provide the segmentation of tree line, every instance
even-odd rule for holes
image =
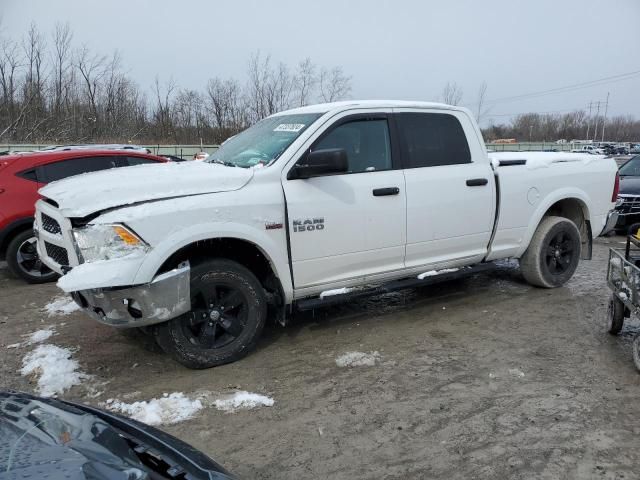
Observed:
[[[558,140],[583,140],[629,142],[640,142],[640,121],[630,115],[614,116],[607,117],[603,114],[591,115],[585,110],[576,110],[565,114],[551,113],[526,113],[515,115],[506,123],[499,124],[491,119],[490,125],[482,130],[485,141],[491,141],[499,139],[515,139],[520,142],[540,142],[544,141],[551,142]],[[478,90],[476,102],[468,105],[480,124],[485,117],[491,117],[492,102],[486,100],[487,82],[482,82]],[[463,96],[463,89],[455,82],[447,82],[439,98],[445,103],[455,105],[461,104]]]
[[[162,80],[157,76],[152,88],[143,88],[126,73],[121,56],[117,51],[109,55],[91,51],[88,47],[76,45],[69,24],[57,24],[51,33],[45,35],[33,23],[21,39],[13,39],[0,36],[0,143],[53,143],[128,142],[144,144],[165,143],[218,143],[259,120],[280,110],[312,103],[333,101],[347,98],[351,91],[351,79],[340,66],[324,67],[315,64],[307,57],[292,67],[259,52],[253,53],[248,60],[246,79],[212,77],[202,89],[181,88],[173,78]],[[581,139],[601,139],[604,124],[604,140],[640,141],[640,121],[631,116],[617,116],[605,119],[580,110],[564,114],[528,113],[514,116],[506,124],[493,123],[483,129],[486,141],[511,137],[519,141],[547,141]],[[488,85],[483,81],[477,93],[477,101],[468,105],[479,122],[491,116],[492,102],[485,99]],[[454,82],[447,82],[440,96],[441,101],[456,105],[462,103],[463,89]]]
[[[211,78],[202,90],[182,88],[171,78],[163,81],[157,76],[152,89],[143,89],[126,73],[121,56],[117,51],[109,55],[91,51],[88,47],[75,45],[72,32],[68,24],[57,24],[49,36],[33,24],[20,40],[0,37],[0,142],[47,143],[129,142],[136,143],[218,143],[268,115],[284,109],[313,103],[335,101],[347,97],[351,90],[351,79],[340,66],[320,67],[307,58],[291,67],[257,51],[249,57],[247,68],[247,78],[243,81],[233,78]]]
[[[551,142],[561,139],[568,141],[575,140],[585,140],[627,142],[640,142],[640,121],[629,115],[609,117],[589,115],[584,109],[562,114],[548,114],[528,113],[515,116],[508,124],[493,124],[482,130],[486,141],[490,141],[498,139],[513,138],[520,142],[532,141],[537,142],[544,141]]]

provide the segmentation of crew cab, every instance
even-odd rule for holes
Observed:
[[[468,109],[435,103],[388,101],[351,101],[308,106],[271,115],[226,142],[204,162],[188,162],[160,167],[147,165],[84,175],[54,183],[40,190],[43,197],[37,204],[38,250],[46,264],[63,275],[58,282],[93,319],[120,328],[140,327],[153,336],[165,351],[190,368],[206,368],[237,360],[254,348],[269,314],[284,323],[294,308],[313,308],[352,296],[432,283],[435,279],[474,272],[500,259],[519,258],[524,278],[534,286],[549,288],[564,285],[574,273],[580,258],[590,259],[593,238],[614,227],[618,180],[615,161],[581,153],[487,153],[481,133]]]
[[[148,154],[146,149],[129,145],[73,145],[52,147],[38,151],[0,156],[0,259],[6,259],[10,272],[30,283],[45,283],[56,279],[58,274],[48,268],[39,260],[36,250],[36,241],[33,231],[34,206],[38,198],[38,189],[48,183],[82,173],[149,163],[165,163],[167,159]]]

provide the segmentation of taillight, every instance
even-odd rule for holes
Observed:
[[[620,181],[619,173],[617,171],[616,173],[614,185],[611,202],[616,202],[619,193]]]

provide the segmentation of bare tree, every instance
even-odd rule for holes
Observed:
[[[460,86],[458,86],[456,82],[447,82],[447,83],[442,92],[442,99],[445,104],[454,105],[458,105],[461,101],[463,96],[463,92]]]
[[[345,75],[341,67],[335,67],[330,70],[325,68],[322,69],[319,76],[319,82],[320,98],[325,102],[331,102],[343,99],[348,96],[351,91],[351,77]]]
[[[252,121],[257,121],[278,111],[289,107],[292,90],[293,82],[286,65],[280,62],[275,69],[272,69],[270,55],[262,59],[260,52],[256,52],[250,58],[248,71],[249,77],[247,93],[249,106],[251,111]]]
[[[307,58],[300,62],[293,80],[295,87],[297,97],[296,102],[299,106],[304,106],[310,103],[312,95],[318,81],[316,74],[316,66],[312,63],[310,58]]]
[[[19,120],[17,117],[17,111],[19,107],[17,95],[17,74],[19,73],[20,63],[18,48],[17,44],[9,39],[5,39],[0,42],[0,85],[1,89],[0,118],[2,124],[6,126],[0,134],[0,139],[8,132],[14,131]]]
[[[87,119],[90,124],[94,125],[93,130],[94,132],[98,130],[99,116],[99,112],[98,103],[100,90],[102,87],[102,80],[105,74],[105,70],[106,56],[94,55],[93,56],[86,45],[76,52],[75,61],[75,65],[82,78],[84,85],[84,95],[88,101],[89,115]]]
[[[155,80],[155,91],[156,105],[153,112],[153,116],[157,126],[158,126],[160,135],[164,138],[175,137],[175,132],[173,128],[173,121],[171,112],[172,96],[176,88],[176,82],[172,77],[161,87],[158,75]]]
[[[215,126],[220,130],[218,140],[221,141],[246,126],[245,100],[239,83],[235,79],[222,80],[218,78],[209,79],[207,86],[208,106],[213,117]]]
[[[480,86],[478,92],[478,102],[476,120],[479,125],[483,116],[488,112],[488,108],[487,110],[483,110],[487,88],[487,85],[486,81],[483,81]]]
[[[67,95],[69,86],[68,83],[69,71],[71,67],[71,48],[72,34],[68,23],[66,24],[57,23],[53,35],[53,40],[54,50],[53,54],[54,82],[53,88],[54,92],[54,110],[57,115],[60,115],[61,109]]]

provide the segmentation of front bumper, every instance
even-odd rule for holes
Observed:
[[[605,225],[600,235],[604,235],[608,233],[613,230],[616,226],[618,222],[619,216],[619,211],[613,210],[608,213],[606,220]]]
[[[81,308],[91,317],[100,322],[111,326],[126,328],[147,326],[163,322],[179,316],[191,310],[190,291],[190,266],[188,262],[184,262],[175,269],[157,276],[148,284],[122,288],[100,288],[76,291],[71,293],[72,297]]]

